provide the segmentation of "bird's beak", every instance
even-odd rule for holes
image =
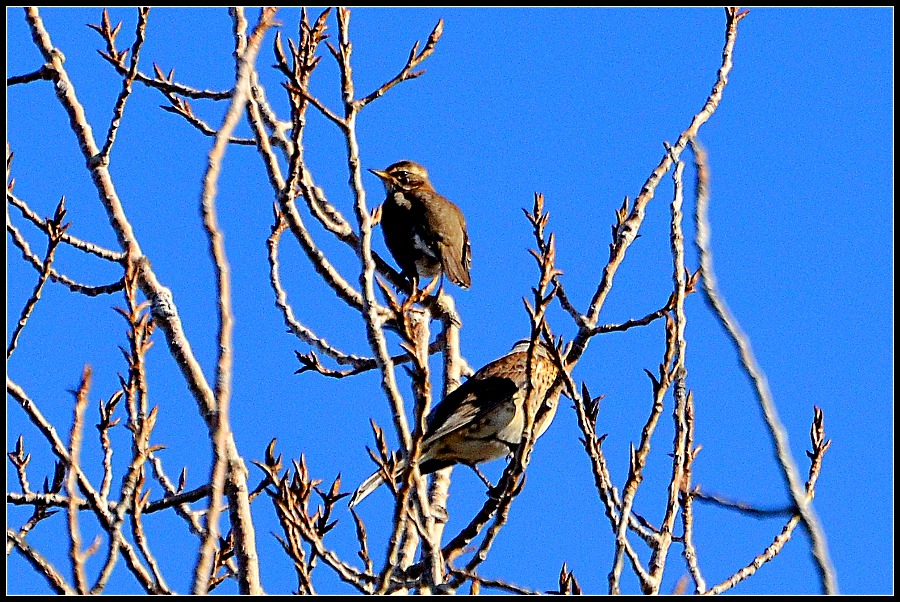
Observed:
[[[378,177],[385,182],[389,182],[391,179],[390,175],[387,172],[374,169],[369,169],[369,171]]]

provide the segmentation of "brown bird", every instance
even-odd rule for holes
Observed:
[[[417,288],[419,278],[431,278],[443,273],[455,284],[466,290],[471,284],[470,270],[471,250],[464,216],[458,206],[436,192],[429,180],[428,173],[425,168],[414,162],[404,160],[393,164],[383,171],[373,169],[369,170],[383,181],[387,196],[382,208],[381,222],[385,243],[407,279]]]
[[[427,417],[419,464],[420,472],[425,475],[458,463],[469,466],[491,487],[475,465],[501,458],[510,454],[517,448],[522,438],[525,419],[524,403],[526,396],[528,339],[517,343],[508,354],[487,364],[440,402]],[[559,371],[542,341],[536,346],[532,370],[533,399],[539,402],[547,395]],[[535,440],[545,432],[554,417],[560,393],[558,388],[555,394],[545,400],[535,419]],[[363,481],[351,498],[350,507],[354,506],[385,482],[380,470]]]

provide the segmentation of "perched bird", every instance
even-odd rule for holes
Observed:
[[[430,278],[443,273],[456,285],[465,289],[471,285],[470,271],[471,251],[465,220],[459,207],[435,191],[429,180],[428,173],[425,168],[414,162],[404,160],[393,164],[383,171],[373,169],[369,170],[383,181],[388,196],[382,207],[381,222],[385,243],[406,277],[417,287],[419,278]]]
[[[516,449],[522,439],[525,417],[524,407],[527,377],[526,366],[529,341],[525,340],[517,343],[508,354],[487,364],[441,401],[427,417],[419,464],[420,472],[425,475],[458,463],[469,466],[484,480],[475,465],[507,456]],[[538,403],[547,395],[558,373],[558,369],[543,342],[536,346],[532,369],[533,400]],[[535,440],[547,429],[556,411],[559,395],[558,389],[551,398],[547,399],[535,418]],[[350,501],[350,507],[354,506],[385,482],[379,470],[371,475],[358,487]]]

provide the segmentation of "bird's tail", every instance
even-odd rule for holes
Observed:
[[[441,242],[439,244],[441,253],[440,254],[444,271],[453,283],[463,289],[468,289],[471,285],[471,278],[468,267],[463,257],[453,247]]]
[[[353,495],[349,503],[349,507],[352,508],[360,502],[384,483],[384,478],[381,470],[378,470],[362,482]]]

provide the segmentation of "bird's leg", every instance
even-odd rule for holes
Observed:
[[[413,291],[403,306],[404,311],[408,310],[414,303],[424,304],[424,302],[432,292],[439,281],[438,277],[435,278],[421,290],[418,289],[418,278],[417,276],[413,284]]]
[[[439,281],[442,287],[443,285],[443,275],[439,275],[434,277],[428,285],[427,285],[419,292],[420,296],[417,300],[422,303],[434,290]]]
[[[468,464],[467,466],[472,469],[481,480],[482,480],[489,490],[494,488],[494,486],[491,482],[479,469],[476,464]]]
[[[418,275],[413,275],[410,282],[411,288],[406,300],[402,303],[401,309],[404,314],[416,303],[419,296],[419,291],[418,287],[419,283]]]

